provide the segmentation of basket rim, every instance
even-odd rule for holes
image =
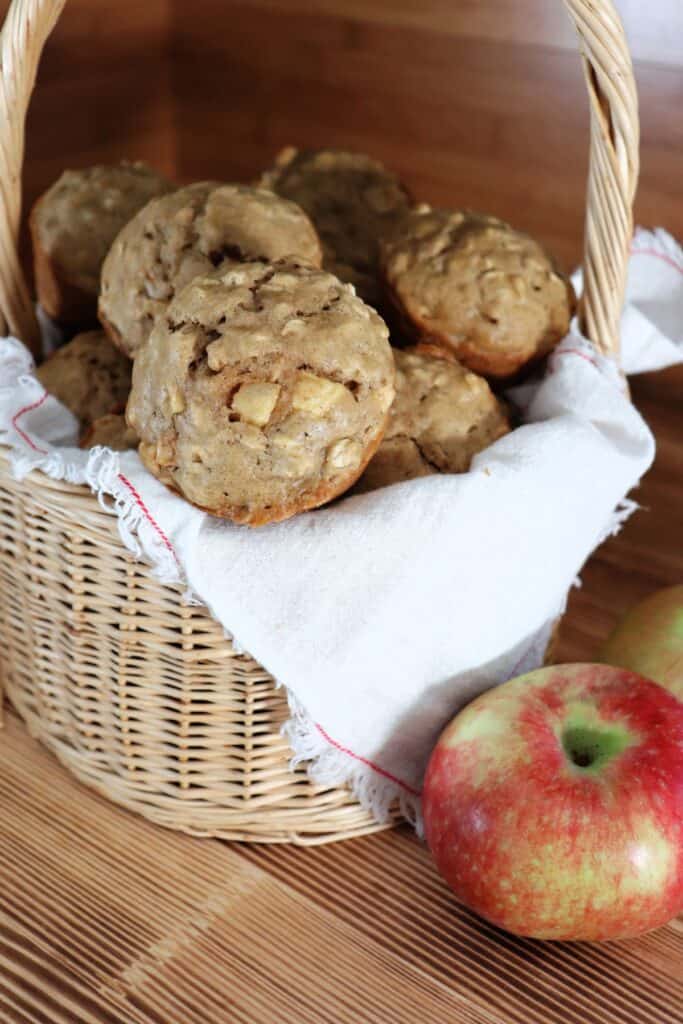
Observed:
[[[22,480],[29,481],[38,488],[74,496],[91,498],[98,504],[96,497],[86,484],[75,484],[68,481],[55,478],[38,468],[32,468]],[[0,463],[4,464],[3,469],[11,467],[11,458],[12,446],[0,439]]]

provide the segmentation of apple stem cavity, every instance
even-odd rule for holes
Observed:
[[[627,731],[614,727],[609,728],[584,725],[568,726],[563,732],[561,738],[563,749],[573,766],[582,770],[597,770],[632,745],[634,738]]]

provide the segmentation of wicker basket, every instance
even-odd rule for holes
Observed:
[[[290,751],[279,730],[288,710],[285,697],[262,667],[250,658],[237,654],[206,610],[184,604],[180,590],[158,583],[145,566],[134,561],[119,540],[115,521],[84,488],[56,482],[35,472],[19,484],[11,478],[7,458],[0,452],[0,649],[2,680],[8,696],[31,730],[76,776],[115,801],[161,824],[197,834],[269,842],[322,842],[365,833],[379,827],[344,789],[325,789],[310,783],[304,770],[290,771]],[[580,35],[591,105],[591,157],[586,231],[584,329],[601,351],[616,351],[638,162],[637,101],[629,53],[612,0],[564,0]],[[38,328],[16,251],[21,206],[20,185],[25,115],[42,47],[63,6],[65,0],[13,0],[1,37],[0,165],[0,335],[12,332],[37,351]]]

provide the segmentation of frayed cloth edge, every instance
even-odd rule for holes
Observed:
[[[282,727],[282,732],[292,747],[293,755],[290,764],[292,770],[306,761],[308,777],[318,785],[333,788],[347,786],[365,810],[380,824],[388,824],[393,818],[395,810],[422,835],[422,823],[420,794],[383,773],[377,768],[332,744],[291,691],[286,690],[289,706],[292,716]]]

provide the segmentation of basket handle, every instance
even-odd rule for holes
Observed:
[[[42,49],[64,6],[65,0],[12,0],[0,36],[0,198],[0,336],[11,333],[22,339],[37,358],[40,350],[40,334],[33,306],[18,257],[18,244],[22,196],[21,175],[24,155],[25,121]]]
[[[632,209],[639,168],[638,102],[629,49],[613,0],[563,0],[578,30],[590,101],[591,135],[584,264],[584,291],[581,314],[584,330],[601,351],[618,355],[620,322],[633,226]],[[39,350],[38,326],[17,252],[21,207],[21,173],[24,151],[25,118],[42,49],[65,4],[65,0],[12,0],[0,37],[0,291],[0,336],[10,332],[22,338],[36,356]]]

